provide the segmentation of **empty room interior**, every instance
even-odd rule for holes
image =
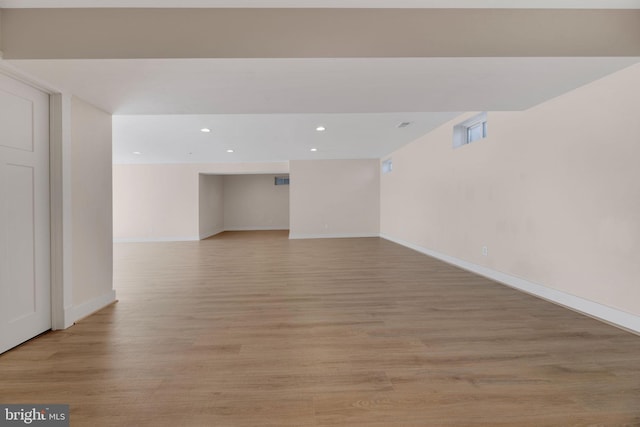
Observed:
[[[639,426],[640,417],[640,0],[327,0],[0,0],[0,425],[23,425],[25,414],[44,405],[68,405],[67,422],[75,426]]]

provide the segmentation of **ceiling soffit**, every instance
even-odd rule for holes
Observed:
[[[2,51],[5,59],[122,59],[145,58],[386,58],[449,57],[557,57],[640,56],[640,10],[617,10],[427,9],[129,9],[4,9],[2,20]]]

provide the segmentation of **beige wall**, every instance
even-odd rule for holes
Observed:
[[[224,231],[224,203],[223,180],[221,175],[211,175],[199,174],[199,236],[201,240]]]
[[[278,186],[274,185],[274,174],[260,174],[256,175],[228,175],[223,177],[224,185],[224,230],[264,230],[275,229],[284,230],[289,229],[289,186],[282,185]]]
[[[198,170],[188,165],[115,165],[113,166],[114,240],[180,240],[197,239],[199,235],[198,202],[199,195],[198,184]]]
[[[290,162],[290,238],[325,237],[376,236],[379,232],[379,183],[379,162],[375,160],[301,160]]]
[[[7,9],[3,11],[4,48],[7,59],[174,58],[298,58],[466,57],[635,56],[640,55],[640,10],[423,9],[403,9],[381,8],[368,9],[326,8],[277,9],[269,8],[173,8],[127,8],[77,9]]]
[[[92,106],[77,98],[71,98],[71,171],[72,225],[72,285],[73,305],[76,306],[109,296],[113,292],[112,267],[112,201],[111,197],[112,185],[111,146],[111,115]]]
[[[200,235],[199,174],[288,173],[288,162],[272,163],[179,164],[161,165],[113,165],[113,214],[114,240],[123,241],[199,240]]]
[[[523,112],[488,112],[488,139],[452,150],[452,126],[467,115],[445,125],[392,154],[394,172],[381,176],[381,234],[457,258],[636,315],[640,314],[640,193],[640,141],[636,130],[640,109],[640,65],[636,65]],[[482,246],[488,246],[488,256],[482,256]]]

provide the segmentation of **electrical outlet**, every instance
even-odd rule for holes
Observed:
[[[487,246],[483,246],[482,249],[482,255],[484,256],[488,256],[488,248]]]

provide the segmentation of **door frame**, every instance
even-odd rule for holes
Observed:
[[[49,176],[50,198],[49,208],[50,228],[50,250],[51,322],[52,330],[69,328],[73,323],[74,319],[70,319],[66,312],[72,305],[72,249],[71,192],[71,123],[70,119],[71,107],[71,96],[56,88],[38,79],[28,75],[2,60],[0,52],[0,73],[43,92],[49,95]]]

